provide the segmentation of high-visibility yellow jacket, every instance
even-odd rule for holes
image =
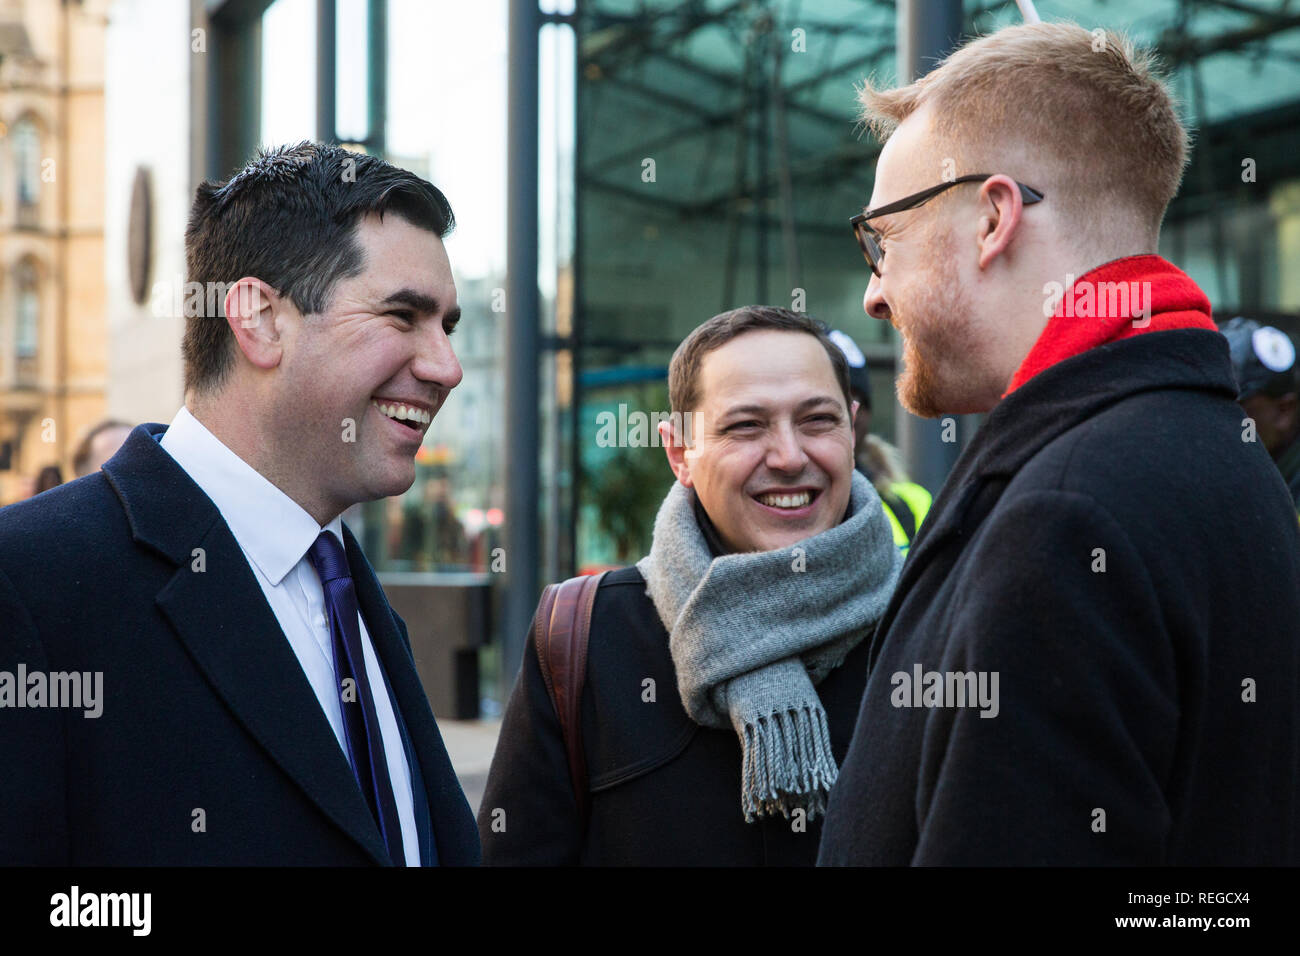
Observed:
[[[888,487],[888,493],[881,496],[885,512],[890,521],[894,536],[895,543],[906,556],[909,549],[911,541],[924,520],[932,504],[932,495],[920,485],[910,482],[901,481],[891,483]]]

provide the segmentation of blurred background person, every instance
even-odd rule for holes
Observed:
[[[428,571],[440,567],[467,566],[468,546],[463,526],[456,515],[448,479],[442,474],[426,479],[419,499],[404,506],[402,518],[401,554],[411,561],[412,571]]]
[[[124,443],[132,428],[129,424],[113,419],[106,419],[93,426],[80,441],[73,455],[73,468],[76,477],[82,477],[96,472]]]
[[[1245,317],[1235,317],[1220,329],[1228,340],[1233,368],[1239,388],[1238,401],[1248,416],[1255,421],[1256,436],[1276,463],[1296,505],[1300,508],[1300,383],[1297,377],[1296,350],[1290,337],[1280,330]]]
[[[669,367],[670,402],[677,419],[658,425],[675,481],[658,512],[649,556],[601,578],[590,610],[590,638],[579,720],[586,770],[572,783],[565,739],[533,641],[529,643],[505,717],[478,818],[485,863],[508,865],[812,865],[823,813],[865,686],[870,636],[896,584],[901,558],[873,486],[853,468],[853,402],[844,356],[814,319],[782,309],[753,305],[716,316],[693,331],[675,352]],[[573,671],[552,661],[556,687]]]
[[[59,486],[63,483],[61,470],[58,465],[48,465],[43,468],[38,475],[35,483],[34,494],[38,494]]]
[[[848,364],[851,396],[859,405],[854,421],[855,445],[855,465],[873,485],[879,495],[892,528],[895,544],[906,554],[932,503],[932,496],[925,488],[909,479],[900,450],[878,435],[871,433],[872,413],[870,381],[865,355],[853,340],[840,330],[833,330],[828,335],[844,354]]]

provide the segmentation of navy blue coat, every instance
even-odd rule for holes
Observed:
[[[158,443],[165,425],[139,425],[103,470],[0,511],[0,671],[103,672],[102,715],[91,719],[80,710],[0,708],[0,865],[372,865],[389,863],[381,835],[327,719],[241,550],[214,504]],[[344,527],[346,553],[369,634],[390,686],[410,765],[423,863],[474,865],[481,858],[476,827],[418,678],[404,624],[392,610],[353,535]],[[194,571],[194,551],[204,551],[204,571]]]
[[[1226,342],[1215,331],[1184,330],[1148,333],[1093,349],[1044,370],[998,404],[959,460],[917,536],[872,645],[869,676],[852,743],[831,796],[819,857],[821,864],[1296,865],[1300,860],[1300,531],[1288,492],[1262,444],[1246,442]],[[994,718],[953,698],[918,707],[905,682],[919,664],[924,672],[999,674],[999,708]]]

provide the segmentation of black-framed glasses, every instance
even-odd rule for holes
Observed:
[[[879,267],[884,256],[880,233],[867,224],[868,220],[918,207],[955,185],[971,182],[982,182],[997,174],[968,174],[916,193],[875,209],[870,209],[851,218],[851,227],[866,260],[877,277],[881,275]],[[1042,201],[1044,196],[1041,192],[1017,181],[1025,206]]]

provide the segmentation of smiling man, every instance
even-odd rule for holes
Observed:
[[[851,423],[858,404],[839,388],[820,336],[762,327],[723,341],[716,331],[699,334],[678,359],[676,411],[693,415],[694,446],[687,448],[678,435],[666,434],[664,444],[672,469],[683,487],[692,490],[701,524],[725,552],[769,551],[790,545],[839,524],[847,510],[853,473]]]
[[[585,767],[570,775],[565,740],[534,642],[530,642],[507,710],[480,810],[480,831],[488,864],[689,865],[812,865],[826,797],[835,781],[864,684],[868,637],[893,588],[901,560],[878,495],[854,466],[853,402],[845,356],[815,319],[778,308],[754,305],[715,316],[694,330],[677,349],[669,366],[670,419],[658,427],[675,480],[656,517],[650,553],[635,565],[605,574],[591,597],[586,685],[579,687]],[[548,674],[572,674],[552,657]]]
[[[988,413],[974,440],[961,455],[918,535],[872,647],[869,678],[855,736],[829,809],[819,860],[827,864],[936,865],[1254,865],[1300,863],[1297,741],[1300,737],[1300,538],[1286,489],[1261,446],[1245,437],[1227,345],[1211,321],[1209,300],[1188,275],[1156,254],[1163,213],[1178,189],[1189,146],[1175,107],[1150,58],[1117,35],[1063,23],[1015,26],[972,41],[919,81],[895,91],[863,86],[863,118],[884,140],[869,208],[851,220],[869,268],[864,310],[898,328],[905,347],[898,396],[917,415]],[[989,706],[973,692],[979,681],[996,690]]]
[[[463,375],[449,339],[461,314],[443,239],[454,223],[451,208],[434,185],[380,160],[331,146],[303,143],[262,153],[226,183],[204,183],[197,191],[186,235],[191,304],[184,337],[186,401],[169,426],[142,424],[100,472],[0,513],[0,670],[102,672],[105,698],[99,719],[82,721],[47,708],[0,709],[0,864],[446,865],[478,862],[475,826],[416,673],[404,623],[393,611],[341,514],[351,504],[403,493],[414,480],[414,458],[428,426]]]

